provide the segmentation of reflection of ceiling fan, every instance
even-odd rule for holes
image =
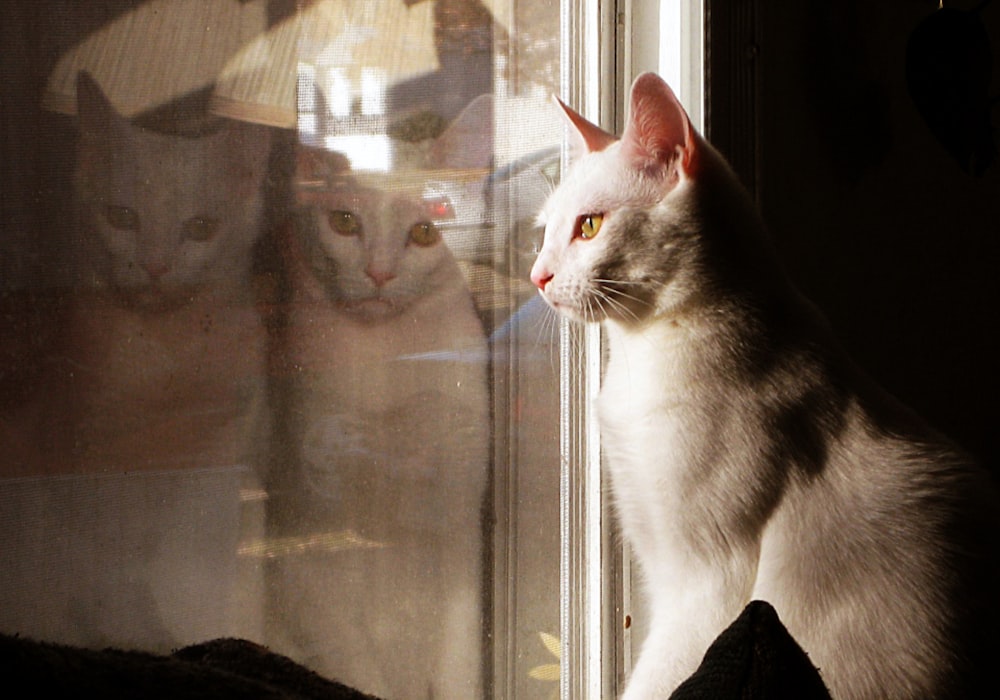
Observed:
[[[968,174],[982,175],[996,159],[997,147],[990,113],[997,100],[989,95],[992,79],[992,52],[989,37],[980,14],[992,1],[985,0],[972,11],[941,7],[920,23],[912,33],[907,46],[906,71],[909,92],[919,112],[935,136]]]

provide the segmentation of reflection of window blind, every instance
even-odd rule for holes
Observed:
[[[380,69],[388,82],[435,69],[437,62],[433,41],[432,3],[425,2],[408,9],[401,0],[371,0],[364,2],[341,0],[320,0],[273,27],[245,46],[223,69],[213,99],[213,110],[222,115],[289,128],[296,125],[295,77],[303,64],[315,67],[315,84],[329,105],[336,105],[343,95],[335,94],[343,86],[325,80],[331,68],[339,67],[350,85],[360,88],[363,70]]]
[[[235,2],[231,0],[153,0],[136,6],[88,36],[63,56],[51,74],[43,100],[45,108],[72,115],[76,110],[76,80],[78,72],[85,70],[91,73],[121,114],[132,117],[169,103],[176,99],[211,87],[226,64],[244,44],[265,29],[266,0]]]

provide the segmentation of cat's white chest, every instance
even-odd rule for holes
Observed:
[[[643,333],[627,334],[608,323],[608,336],[610,344],[610,353],[599,401],[601,424],[613,432],[626,431],[639,438],[648,429],[658,430],[670,422],[677,402],[681,401],[687,390],[688,381],[684,370],[679,342],[668,333],[651,329]]]
[[[686,413],[680,410],[688,387],[682,365],[674,354],[676,342],[669,334],[652,331],[642,334],[626,335],[609,326],[610,356],[598,403],[601,431],[618,508],[627,530],[639,538],[642,532],[652,532],[664,519],[677,497],[675,482],[686,451]]]
[[[297,334],[294,340],[293,362],[305,375],[304,386],[330,410],[343,410],[355,413],[383,413],[394,409],[414,395],[429,391],[439,391],[461,381],[462,377],[451,378],[441,363],[420,362],[418,358],[427,353],[449,347],[445,328],[408,323],[405,317],[371,327],[347,321],[335,311],[322,308],[313,308],[299,314],[296,324]]]

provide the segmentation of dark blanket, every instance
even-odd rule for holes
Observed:
[[[142,699],[147,700],[223,700],[252,698],[256,700],[375,700],[370,696],[323,678],[287,658],[245,640],[220,639],[184,648],[169,656],[118,650],[95,651],[0,635],[0,677],[4,677],[5,697]],[[675,691],[670,700],[830,700],[829,694],[808,657],[789,634],[770,605],[756,600],[714,641],[697,671]]]
[[[233,639],[220,639],[184,648],[169,656],[111,649],[99,651],[39,642],[0,634],[0,677],[4,678],[5,698],[74,698],[97,697],[119,700],[201,699],[210,700],[376,700],[370,696],[324,678],[286,658],[248,641]]]
[[[671,700],[830,700],[830,696],[817,670],[781,622],[774,608],[766,602],[754,601],[747,606],[739,617],[713,642],[697,671],[671,695]]]

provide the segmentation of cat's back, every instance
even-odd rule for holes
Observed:
[[[834,697],[855,698],[888,697],[941,698],[993,697],[997,688],[988,671],[1000,646],[1000,539],[1000,501],[991,477],[979,464],[889,398],[875,398],[876,407],[867,399],[849,401],[839,435],[825,443],[825,456],[818,469],[795,475],[762,535],[759,571],[753,595],[773,602],[789,629],[823,671]]]

